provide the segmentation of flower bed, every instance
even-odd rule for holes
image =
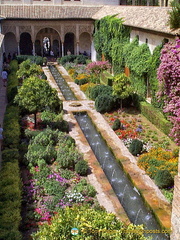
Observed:
[[[91,207],[96,201],[96,197],[95,199],[96,192],[93,186],[88,183],[85,176],[82,176],[75,171],[77,163],[84,161],[81,154],[77,151],[72,138],[68,135],[57,130],[52,130],[48,128],[43,131],[34,131],[31,136],[29,130],[24,132],[30,140],[27,153],[26,153],[24,161],[28,167],[23,172],[23,203],[26,210],[25,213],[23,231],[25,232],[30,229],[36,231],[39,225],[41,225],[46,222],[51,224],[51,219],[57,212],[61,208],[70,207],[76,204],[82,205],[87,204]],[[86,173],[87,175],[86,165],[85,165],[82,174]],[[54,150],[56,150],[57,155],[54,155]],[[52,150],[46,151],[47,148]],[[42,151],[42,146],[45,151]]]
[[[143,148],[139,154],[137,154],[137,159],[139,167],[146,171],[146,172],[155,182],[163,191],[162,191],[168,200],[171,202],[173,197],[173,177],[177,174],[178,168],[178,149],[175,145],[171,143],[171,140],[158,130],[156,130],[154,126],[146,121],[144,119],[136,110],[129,109],[130,112],[129,113],[127,109],[116,111],[110,113],[106,113],[103,115],[109,124],[113,128],[116,120],[120,119],[120,128],[114,131],[118,136],[124,143],[129,150],[133,140],[136,139],[140,140],[143,144]]]

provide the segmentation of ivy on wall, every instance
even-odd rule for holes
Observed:
[[[131,42],[129,41],[130,37],[130,28],[123,25],[123,18],[118,18],[114,15],[115,16],[107,16],[95,22],[95,27],[94,40],[95,48],[99,56],[104,55],[105,59],[112,63],[113,71],[114,75],[125,72],[123,68],[128,67],[130,71],[130,76],[134,89],[134,91],[142,97],[152,96],[154,98],[157,91],[158,86],[157,73],[157,69],[160,63],[159,57],[162,46],[157,47],[151,56],[149,48],[147,44],[143,44],[139,45],[139,41],[137,37]]]
[[[159,107],[162,108],[162,104],[160,100],[158,103],[157,99],[156,94],[158,90],[158,85],[159,87],[157,76],[157,70],[160,64],[161,48],[162,50],[163,44],[159,45],[154,49],[153,53],[150,58],[149,61],[149,83],[151,91],[151,102],[153,106],[159,108]]]
[[[99,56],[100,56],[104,55],[106,60],[110,61],[112,64],[114,69],[114,73],[122,72],[123,66],[123,54],[122,56],[123,47],[124,43],[128,41],[129,39],[130,28],[124,26],[122,18],[118,18],[115,16],[107,16],[95,22],[95,27],[94,40],[95,48]]]

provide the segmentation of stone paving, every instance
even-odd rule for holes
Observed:
[[[6,87],[3,86],[2,78],[0,76],[0,123],[3,128],[3,123],[4,115],[6,108],[7,103],[6,92]],[[0,140],[0,168],[1,166],[1,161],[2,163],[1,154],[1,144],[2,144]]]

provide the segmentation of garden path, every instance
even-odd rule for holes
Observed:
[[[4,115],[7,103],[6,91],[6,87],[3,86],[2,78],[0,78],[0,123],[3,128],[3,123]],[[1,144],[2,144],[0,141],[0,169],[1,167],[1,160],[2,162],[1,153]]]

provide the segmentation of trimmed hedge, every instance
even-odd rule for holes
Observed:
[[[167,120],[166,120],[164,116],[159,110],[155,108],[150,104],[146,102],[140,102],[140,109],[142,114],[151,122],[157,127],[164,133],[168,136],[172,127],[171,123]]]
[[[6,148],[18,148],[20,140],[20,136],[21,132],[20,133],[19,115],[19,108],[16,106],[12,106],[8,105],[6,109],[6,112],[4,118],[4,129],[3,133],[4,137],[3,142],[3,147]]]
[[[43,57],[39,56],[25,55],[19,55],[17,56],[16,57],[16,58],[19,64],[22,63],[22,62],[28,60],[26,59],[30,59],[30,60],[38,65],[41,65],[42,66],[44,61]]]
[[[5,240],[21,240],[22,238],[21,234],[19,230],[19,227],[21,223],[21,188],[22,186],[20,178],[20,173],[19,169],[18,160],[13,159],[13,162],[3,163],[3,166],[0,172],[0,239]]]

